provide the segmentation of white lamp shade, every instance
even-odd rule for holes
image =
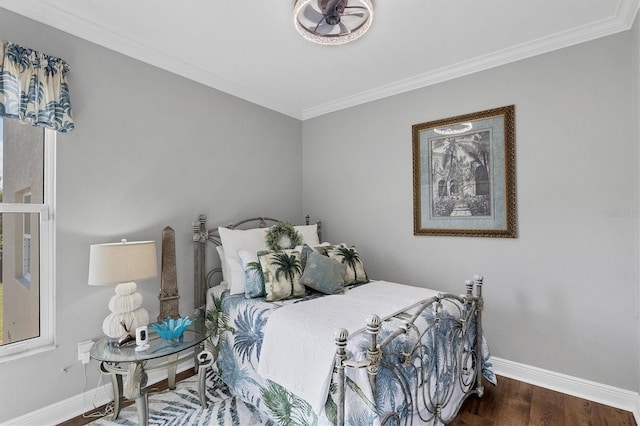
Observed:
[[[90,245],[89,275],[88,285],[101,285],[116,284],[144,280],[157,276],[157,266],[156,245],[155,241],[128,242],[124,240],[119,243]]]

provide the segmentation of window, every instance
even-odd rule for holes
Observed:
[[[31,279],[31,216],[28,212],[23,214],[22,227],[23,231],[22,240],[22,274],[23,283],[26,284],[30,283]],[[31,204],[31,192],[27,192],[22,195],[22,204]]]
[[[23,124],[15,120],[0,120],[0,363],[54,347],[54,246],[55,229],[53,221],[55,180],[55,131],[48,130]]]

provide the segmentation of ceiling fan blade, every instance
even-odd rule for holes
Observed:
[[[344,16],[349,16],[364,17],[364,13],[362,12],[345,12],[341,15]]]
[[[303,16],[307,19],[312,22],[318,22],[324,19],[324,15],[318,11],[310,5],[306,6],[303,12]]]
[[[362,9],[367,10],[367,8],[363,6],[345,6],[345,9]]]
[[[330,34],[334,27],[334,26],[329,25],[325,23],[327,22],[321,21],[314,27],[316,28],[309,28],[310,31],[317,35],[323,36],[326,35]]]
[[[327,26],[326,21],[325,23],[324,18],[323,16],[321,20],[320,20],[312,31],[313,33],[318,34],[324,34],[324,32],[318,30],[323,26]]]
[[[340,33],[339,35],[341,36],[350,34],[352,32],[350,27],[345,23],[341,21],[339,24],[340,28]]]

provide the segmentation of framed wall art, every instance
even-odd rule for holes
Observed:
[[[515,143],[514,139],[515,109],[512,105],[419,124],[412,125],[414,210],[414,235],[430,235],[516,238]]]

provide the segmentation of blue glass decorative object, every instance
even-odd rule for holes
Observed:
[[[173,319],[168,316],[165,321],[151,325],[148,327],[159,334],[161,338],[166,339],[177,339],[181,338],[184,332],[196,319],[189,319],[189,317],[182,317],[177,319]]]

